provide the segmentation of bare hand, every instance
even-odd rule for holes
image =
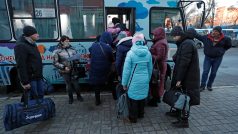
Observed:
[[[31,85],[29,84],[25,84],[27,85],[22,85],[22,87],[26,90],[30,89],[31,87]]]
[[[65,71],[68,71],[66,72],[70,71],[70,68],[69,67],[65,67]]]
[[[121,81],[121,77],[119,76],[118,75],[118,80]]]
[[[124,91],[125,90],[128,90],[127,86],[123,86]]]
[[[177,87],[181,87],[181,81],[177,81],[176,86]]]

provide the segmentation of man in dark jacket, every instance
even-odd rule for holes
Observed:
[[[42,78],[43,77],[42,72],[42,68],[43,68],[41,56],[38,50],[37,46],[35,42],[39,39],[39,35],[34,27],[30,26],[27,26],[23,28],[23,35],[17,40],[15,48],[14,47],[15,58],[17,66],[18,73],[22,86],[26,91],[30,89],[30,94],[32,99],[38,96],[39,98],[43,98],[44,93],[43,89],[43,85]]]
[[[220,26],[216,26],[215,28],[214,26],[212,33],[207,35],[202,36],[198,34],[195,31],[195,38],[203,42],[204,46],[204,51],[205,57],[203,65],[203,71],[201,83],[200,87],[200,91],[206,90],[205,89],[206,85],[209,91],[212,91],[212,85],[215,79],[217,71],[222,61],[223,57],[223,56],[228,49],[231,48],[231,39],[228,37],[224,36],[223,32],[222,34],[222,29]],[[208,82],[207,81],[210,70],[212,70],[211,71]]]
[[[176,89],[181,87],[190,97],[190,106],[195,105],[199,105],[200,103],[200,99],[199,84],[200,78],[199,61],[197,49],[196,50],[195,44],[191,37],[190,37],[184,33],[181,27],[177,26],[176,26],[171,30],[171,35],[174,36],[174,40],[176,41],[177,47],[178,48],[176,53],[174,57],[175,63],[175,64],[172,81],[171,85],[172,89]],[[176,127],[189,127],[188,120],[189,112],[181,111],[179,111],[181,116],[179,116],[178,121],[172,124]]]

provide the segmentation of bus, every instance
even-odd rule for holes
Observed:
[[[17,38],[22,34],[22,28],[27,25],[35,26],[41,38],[37,42],[37,47],[42,57],[43,65],[43,75],[50,83],[55,84],[63,83],[63,79],[52,64],[52,53],[57,47],[60,36],[65,35],[69,36],[70,38],[71,45],[76,48],[80,55],[80,60],[86,63],[89,61],[89,53],[88,49],[96,39],[96,36],[104,32],[113,17],[118,17],[131,33],[139,32],[143,33],[148,41],[148,46],[151,46],[151,34],[153,29],[159,26],[164,27],[166,30],[167,37],[170,47],[168,55],[168,66],[167,77],[171,76],[172,70],[173,69],[172,56],[176,52],[176,47],[169,33],[173,26],[179,25],[185,28],[186,24],[184,17],[183,2],[176,0],[165,0],[161,1],[157,0],[1,0],[0,3],[0,53],[0,85],[13,87],[16,89],[20,87],[14,56],[14,49]],[[80,79],[79,82],[84,83],[88,83],[88,77]],[[195,4],[201,3],[200,0]],[[194,2],[189,1],[190,4]]]

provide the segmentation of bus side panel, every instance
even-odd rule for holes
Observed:
[[[43,74],[45,78],[51,82],[51,83],[56,84],[64,83],[63,79],[58,72],[58,70],[52,65],[53,59],[52,55],[54,50],[58,47],[57,46],[58,42],[47,42],[49,43],[43,42],[39,43],[37,43],[38,49],[42,57],[43,67]],[[0,57],[0,85],[11,85],[10,71],[15,67],[16,63],[15,61],[14,50],[15,43],[1,43],[0,46],[1,50]],[[81,43],[77,42],[71,42],[71,45],[81,54],[80,59],[81,62],[83,62],[87,63],[89,60],[89,52],[88,50],[92,43],[93,42],[85,42]],[[87,82],[88,77],[85,78],[80,80],[82,82]],[[13,76],[16,77],[17,73]]]

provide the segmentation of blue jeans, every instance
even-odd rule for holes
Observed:
[[[203,70],[201,83],[201,87],[205,87],[207,85],[207,87],[212,87],[212,85],[215,79],[216,75],[216,74],[221,63],[223,58],[223,56],[214,58],[211,58],[207,56],[205,56],[203,67]],[[207,80],[209,72],[210,72],[210,74],[208,82],[207,81]],[[209,71],[211,70],[211,72]],[[207,82],[207,84],[205,83]]]
[[[43,82],[42,80],[34,80],[30,82],[31,88],[30,93],[30,97],[33,98],[37,97],[38,95],[38,98],[43,98],[44,95]]]

